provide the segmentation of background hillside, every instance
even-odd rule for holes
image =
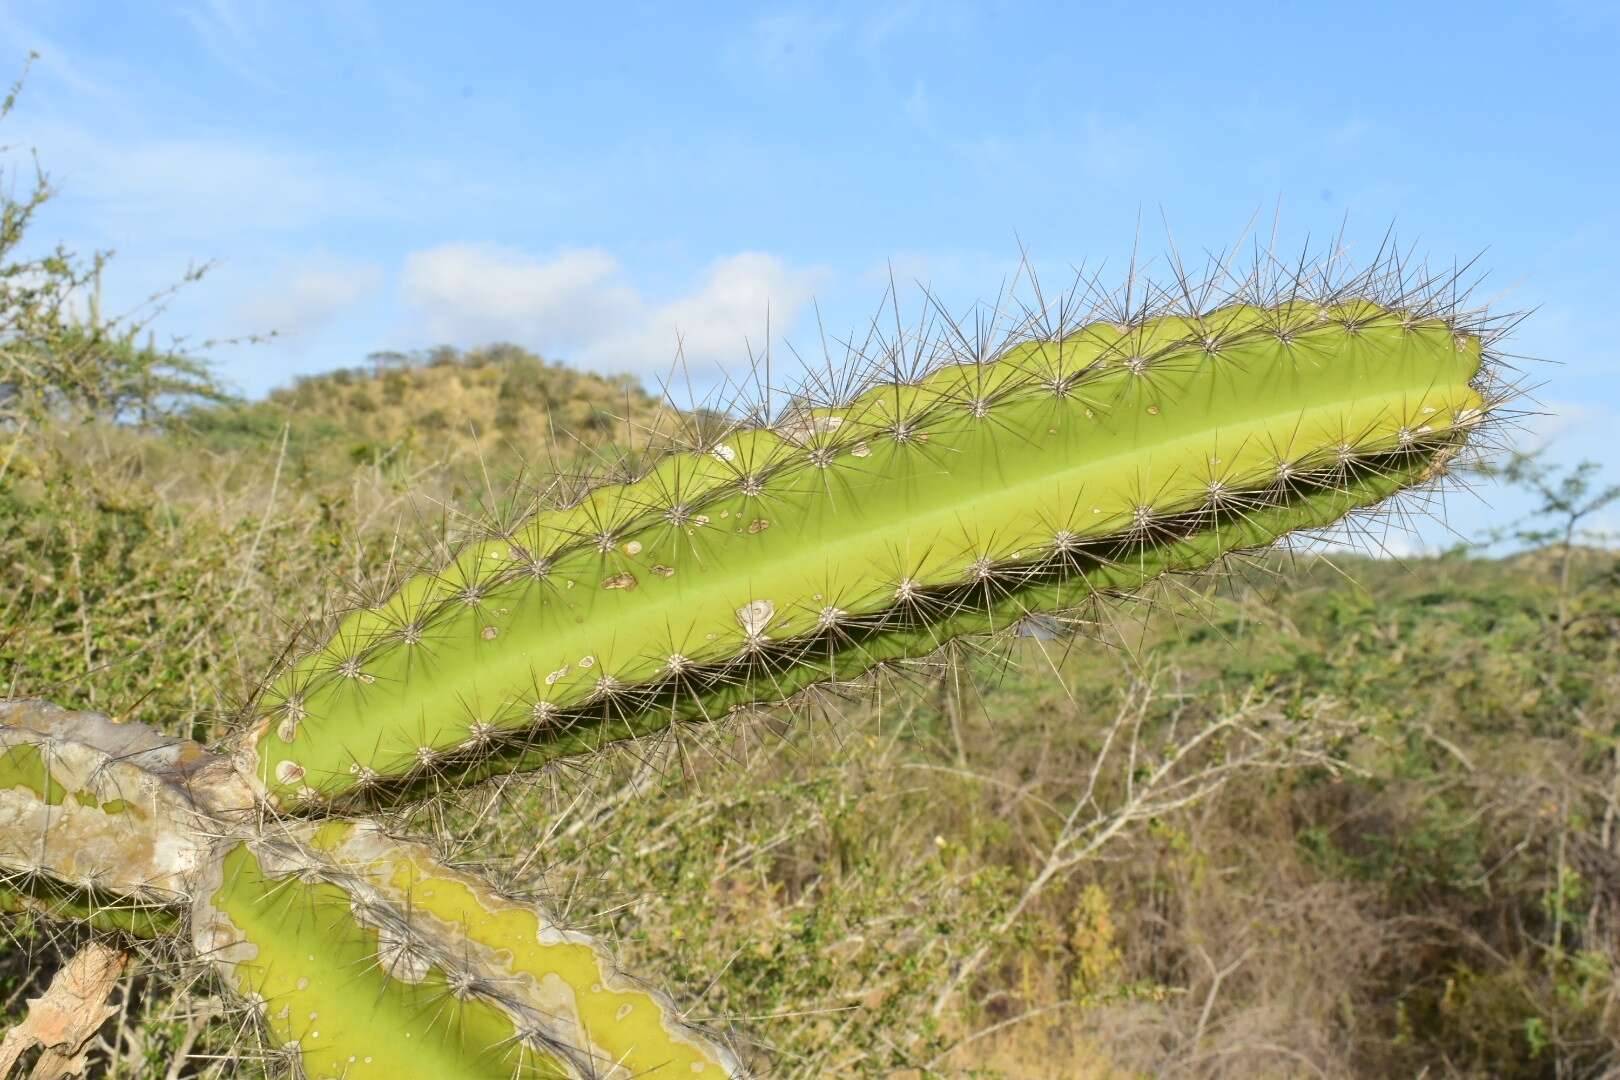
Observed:
[[[374,353],[368,365],[304,377],[260,400],[228,402],[190,410],[176,428],[195,434],[207,449],[260,446],[288,426],[290,453],[329,474],[355,463],[385,464],[408,458],[476,455],[480,448],[555,462],[570,460],[584,449],[610,444],[620,448],[641,447],[669,425],[674,413],[643,389],[639,377],[604,377],[551,363],[515,345],[504,344],[463,351],[445,346],[418,354]]]
[[[1280,557],[1159,590],[1152,603],[1110,610],[1080,638],[967,647],[887,676],[873,696],[828,697],[611,756],[589,774],[551,774],[530,785],[474,793],[407,826],[442,836],[454,855],[496,862],[509,885],[543,892],[569,920],[614,938],[631,969],[655,973],[708,1016],[731,1017],[780,1076],[1340,1076],[1599,1077],[1620,1066],[1620,1011],[1615,980],[1620,880],[1620,559],[1607,550],[1555,546],[1495,560],[1456,555],[1413,562]],[[444,350],[303,380],[258,402],[170,398],[144,424],[69,397],[5,423],[0,452],[0,695],[38,695],[210,738],[223,734],[276,653],[326,606],[377,585],[389,565],[430,557],[459,531],[575,468],[606,466],[683,420],[627,381],[582,374],[505,345],[466,353]],[[97,1060],[107,1076],[213,1075],[237,1031],[148,972],[130,980]],[[53,970],[52,937],[23,919],[0,963],[2,1026]],[[1175,767],[1191,786],[1132,802],[1188,733],[1221,716],[1233,723]]]

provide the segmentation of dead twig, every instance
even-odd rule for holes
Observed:
[[[82,1075],[87,1064],[89,1042],[103,1023],[119,1010],[106,1001],[128,962],[129,953],[99,942],[91,942],[82,948],[59,970],[43,995],[29,1000],[29,1014],[0,1041],[0,1080],[10,1076],[23,1053],[36,1046],[44,1049],[30,1074],[30,1080],[53,1080]]]

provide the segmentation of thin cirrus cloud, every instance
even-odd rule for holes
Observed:
[[[335,220],[375,219],[394,203],[392,186],[333,162],[326,156],[268,138],[205,133],[152,136],[117,131],[108,126],[49,121],[22,124],[15,132],[21,145],[41,147],[49,174],[97,237],[118,237],[137,250],[148,251],[176,245],[213,245],[223,237],[234,239],[239,252],[243,236],[283,235],[316,228]]]
[[[1612,434],[1620,417],[1620,413],[1604,402],[1564,400],[1549,400],[1538,403],[1526,403],[1533,411],[1520,423],[1523,430],[1519,448],[1531,452],[1557,446],[1568,457],[1593,456],[1593,450],[1600,456],[1604,445],[1611,445]]]
[[[762,348],[767,317],[775,330],[791,326],[807,308],[822,271],[796,267],[767,253],[745,252],[714,260],[693,290],[663,303],[651,302],[626,280],[619,262],[609,253],[593,248],[568,250],[546,257],[496,245],[456,243],[409,254],[401,278],[403,302],[429,339],[466,345],[509,340],[593,370],[644,373],[668,372],[680,354],[695,372],[731,367],[752,348]]]
[[[258,332],[272,331],[291,338],[295,344],[301,338],[308,338],[376,293],[382,282],[382,270],[376,265],[319,254],[284,264],[265,288],[255,290],[255,295],[239,306],[236,314],[240,322]]]
[[[844,21],[813,10],[800,9],[769,13],[760,16],[728,41],[724,53],[730,63],[778,78],[805,75],[821,62],[823,53],[845,29]]]

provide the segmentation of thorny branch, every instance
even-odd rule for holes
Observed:
[[[1101,854],[1110,844],[1137,826],[1202,802],[1241,774],[1315,766],[1340,771],[1346,766],[1327,752],[1336,728],[1317,714],[1285,718],[1270,700],[1251,691],[1233,708],[1183,735],[1183,709],[1174,709],[1167,731],[1146,731],[1156,694],[1151,682],[1136,682],[1130,687],[1107,730],[1084,782],[1028,884],[994,929],[993,938],[1002,941],[1039,896],[1055,880]],[[930,1013],[938,1018],[989,957],[993,946],[987,942],[968,955],[938,995]]]

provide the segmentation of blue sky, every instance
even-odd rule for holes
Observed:
[[[668,371],[678,334],[698,376],[746,367],[747,347],[763,348],[768,304],[773,344],[819,353],[815,306],[830,334],[844,334],[871,313],[889,277],[926,283],[954,310],[993,295],[1017,264],[1020,239],[1045,280],[1064,281],[1080,262],[1122,275],[1140,220],[1145,252],[1163,250],[1166,219],[1183,254],[1228,246],[1257,214],[1285,249],[1345,232],[1350,257],[1371,255],[1388,227],[1439,266],[1484,252],[1485,296],[1507,309],[1535,309],[1511,348],[1551,362],[1530,366],[1544,412],[1520,439],[1565,460],[1595,458],[1620,480],[1620,354],[1613,327],[1620,242],[1620,3],[1604,0],[1511,4],[1019,4],[605,5],[178,0],[162,3],[0,1],[0,58],[15,72],[30,49],[41,53],[17,111],[0,132],[13,184],[18,148],[33,147],[61,190],[34,238],[118,251],[106,284],[111,304],[127,308],[206,258],[222,265],[175,301],[158,328],[198,339],[280,330],[273,344],[211,350],[225,377],[249,394],[386,349],[511,340],[577,365],[651,376]],[[1510,494],[1452,505],[1454,527],[1469,534],[1520,506]]]

